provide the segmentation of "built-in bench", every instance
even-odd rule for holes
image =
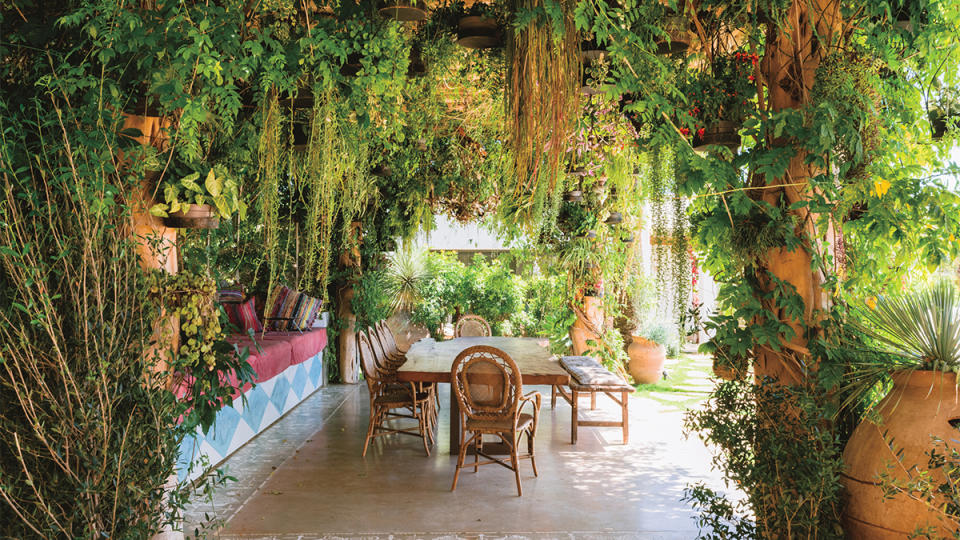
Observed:
[[[628,397],[635,389],[620,377],[606,369],[594,358],[587,356],[565,356],[560,358],[560,363],[571,376],[568,389],[558,385],[552,386],[551,399],[551,406],[555,407],[558,393],[572,406],[571,423],[571,444],[576,444],[578,426],[603,427],[621,427],[623,444],[627,444],[629,432],[628,421]],[[598,392],[605,394],[621,407],[621,421],[611,421],[581,420],[579,416],[579,398],[589,395],[591,399],[591,410],[596,409],[596,396]]]

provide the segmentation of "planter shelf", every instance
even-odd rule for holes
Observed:
[[[214,229],[219,227],[219,215],[214,207],[210,205],[199,205],[193,204],[187,212],[176,212],[170,213],[167,217],[161,218],[164,225],[170,228]]]
[[[500,31],[496,20],[490,18],[478,16],[468,16],[460,19],[458,27],[457,44],[464,47],[474,49],[494,48],[500,46],[501,42]]]

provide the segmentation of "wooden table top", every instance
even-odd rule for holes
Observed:
[[[445,341],[438,342],[428,338],[415,343],[406,354],[407,361],[397,371],[397,379],[401,381],[428,382],[451,382],[450,372],[453,362],[457,355],[466,348],[477,345],[492,346],[504,351],[515,361],[520,369],[523,384],[569,384],[569,375],[549,349],[547,340],[539,338],[501,337],[463,337]]]

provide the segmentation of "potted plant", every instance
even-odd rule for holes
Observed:
[[[246,205],[240,198],[238,185],[224,165],[216,164],[212,166],[200,165],[182,168],[170,165],[160,178],[156,191],[160,194],[162,202],[153,205],[150,209],[151,214],[161,218],[165,225],[172,228],[218,228],[220,218],[228,219],[237,213],[242,220],[246,214]]]
[[[740,144],[739,129],[743,121],[751,112],[756,89],[754,82],[754,68],[759,60],[759,55],[740,52],[716,57],[709,70],[695,73],[685,86],[684,91],[691,99],[690,108],[678,116],[681,135],[692,137],[691,144],[696,151],[705,151],[712,145],[726,146],[735,152]]]
[[[876,408],[880,421],[879,426],[868,417],[855,429],[844,450],[843,459],[848,468],[842,478],[849,495],[844,514],[844,525],[849,538],[906,537],[919,529],[936,531],[936,537],[949,537],[956,529],[958,522],[943,512],[945,501],[942,494],[933,500],[925,500],[906,490],[896,490],[892,493],[877,480],[883,477],[895,484],[905,484],[916,478],[939,485],[945,483],[943,472],[930,466],[929,452],[934,440],[949,441],[958,439],[957,423],[960,418],[960,391],[956,374],[960,367],[960,294],[953,283],[943,280],[921,291],[900,296],[879,299],[874,308],[865,310],[866,330],[894,356],[884,356],[873,365],[862,368],[857,376],[872,388],[876,379],[871,374],[892,375],[893,387]]]
[[[657,324],[648,326],[633,334],[630,343],[627,348],[627,353],[629,357],[628,370],[634,381],[640,384],[653,384],[659,381],[662,377],[667,352],[666,345],[669,340],[669,332],[663,324]]]

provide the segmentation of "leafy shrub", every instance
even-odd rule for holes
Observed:
[[[680,340],[676,330],[663,323],[652,323],[643,327],[639,333],[643,337],[656,343],[664,346],[669,357],[675,357],[679,355],[680,349]]]

